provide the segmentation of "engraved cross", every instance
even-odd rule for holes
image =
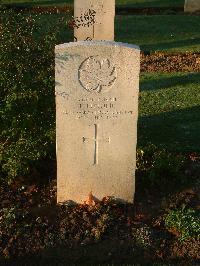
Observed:
[[[103,142],[101,141],[105,142],[110,143],[110,137],[103,139],[99,139],[98,132],[98,126],[99,126],[98,124],[94,124],[94,136],[95,134],[94,138],[90,139],[92,138],[89,138],[83,137],[83,143],[85,143],[87,141],[94,141],[94,165],[97,165],[98,163],[98,157],[99,147],[99,143],[100,141]]]

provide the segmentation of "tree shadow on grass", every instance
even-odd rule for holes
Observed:
[[[200,73],[179,73],[175,76],[169,76],[165,77],[162,75],[159,79],[159,74],[157,74],[156,78],[153,78],[142,80],[140,84],[140,91],[155,91],[160,89],[173,87],[179,85],[177,86],[182,86],[194,83],[198,83],[200,80]]]
[[[133,7],[139,7],[143,8],[154,7],[183,7],[184,5],[184,0],[178,0],[169,2],[168,0],[163,1],[161,2],[165,2],[161,4],[160,0],[152,0],[154,1],[150,1],[142,3],[127,3],[127,1],[120,1],[120,4],[117,0],[116,2],[116,6]],[[50,0],[46,1],[42,0],[33,2],[28,1],[24,0],[26,1],[21,2],[21,4],[34,6],[41,5],[53,5],[55,6],[59,4],[64,4],[62,5],[68,4],[73,5],[73,0]],[[17,5],[17,0],[16,3]]]
[[[68,4],[73,5],[73,0],[54,0],[52,1],[39,1],[34,3],[34,5],[39,5],[37,4],[44,5],[55,5],[55,6],[59,4],[63,4],[64,5]]]
[[[200,38],[189,38],[191,39],[186,39],[168,42],[156,42],[156,44],[147,44],[145,45],[141,44],[141,49],[146,52],[160,50],[176,49],[177,48],[192,46],[194,45],[199,46],[200,40]]]
[[[200,152],[200,105],[188,108],[171,112],[167,112],[156,115],[148,116],[144,116],[139,118],[138,127],[138,146],[144,147],[150,143],[154,144],[154,145],[163,147],[169,150],[176,151],[181,151],[185,152],[189,151],[193,151]]]
[[[40,0],[42,1],[36,1],[32,2],[28,1],[20,2],[13,2],[15,3],[11,2],[5,3],[5,5],[16,7],[25,7],[23,8],[27,7],[32,8],[30,7],[45,6],[51,6],[68,5],[73,5],[73,0],[64,0],[48,1],[44,1]]]
[[[124,1],[125,3],[120,3],[119,7],[120,6],[135,7],[140,8],[157,7],[170,7],[168,8],[175,7],[184,7],[184,0],[179,0],[173,1],[175,0],[169,1],[170,0],[165,0],[159,1],[161,0],[144,1],[138,0],[140,1],[136,1],[133,3],[134,1],[129,1],[127,2],[133,2],[131,3],[126,3],[127,1],[125,1]],[[116,4],[118,4],[118,1],[116,0]]]

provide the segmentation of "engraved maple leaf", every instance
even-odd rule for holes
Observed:
[[[94,57],[90,57],[84,61],[81,65],[79,71],[79,79],[81,84],[86,90],[90,91],[94,91],[101,92],[102,88],[105,87],[109,87],[114,84],[115,81],[117,77],[116,70],[116,68],[112,65],[111,64],[109,59],[102,59],[100,60]]]

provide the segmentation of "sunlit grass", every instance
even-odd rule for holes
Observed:
[[[200,77],[200,73],[174,73],[170,74],[156,73],[151,74],[142,74],[140,82],[139,121],[138,133],[139,145],[146,145],[149,141],[157,146],[161,145],[171,150],[190,151],[200,151],[200,82],[199,84]]]
[[[176,16],[172,15],[144,16],[139,15],[137,16],[117,16],[116,21],[116,26],[115,31],[116,41],[126,42],[139,45],[143,51],[149,51],[164,50],[172,52],[187,51],[200,51],[200,16],[190,16],[182,15]]]

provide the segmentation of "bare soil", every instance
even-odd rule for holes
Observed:
[[[95,203],[89,198],[87,204],[79,205],[73,207],[61,206],[56,206],[56,181],[53,177],[56,169],[45,179],[44,175],[42,184],[40,174],[35,171],[33,177],[28,180],[20,177],[9,187],[1,187],[0,196],[0,265],[64,265],[68,264],[83,265],[105,264],[112,263],[117,265],[137,263],[141,265],[151,265],[155,263],[171,263],[171,265],[199,265],[200,261],[200,240],[196,238],[191,238],[183,242],[179,242],[179,233],[175,230],[169,230],[164,225],[164,218],[170,209],[176,208],[185,205],[200,210],[200,186],[198,180],[200,173],[199,160],[188,162],[185,172],[188,177],[196,180],[195,184],[172,192],[162,193],[157,189],[145,187],[141,184],[137,175],[136,182],[136,193],[134,205],[120,205],[109,198],[105,198],[99,203]],[[3,216],[6,210],[15,210],[9,212]],[[48,163],[52,165],[53,161]]]
[[[167,73],[174,72],[200,72],[200,53],[186,53],[170,54],[161,52],[157,53],[159,52],[148,55],[142,54],[141,61],[141,71],[144,72],[169,72]]]

